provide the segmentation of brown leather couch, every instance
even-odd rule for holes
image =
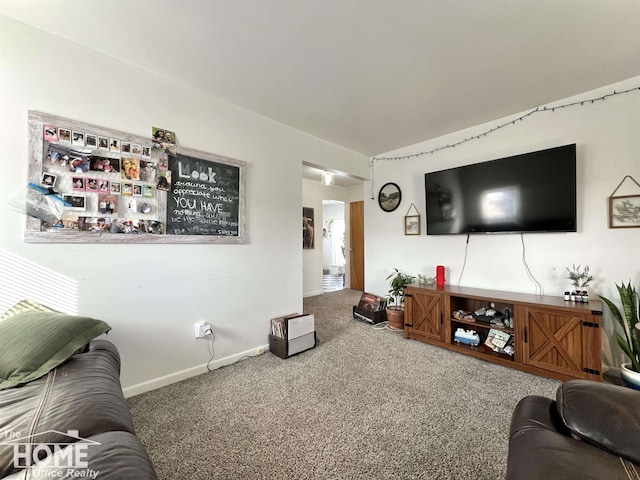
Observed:
[[[156,475],[148,454],[136,436],[128,405],[123,395],[119,379],[120,359],[116,347],[110,342],[101,339],[92,341],[86,352],[73,355],[70,359],[44,376],[22,386],[0,391],[0,478],[15,480],[27,478],[53,478],[57,479],[90,478],[101,480],[154,480]]]
[[[583,480],[619,480],[640,479],[640,391],[620,386],[584,380],[572,380],[562,384],[558,389],[555,400],[539,396],[528,396],[520,401],[513,412],[510,430],[507,476],[508,480],[542,479]]]

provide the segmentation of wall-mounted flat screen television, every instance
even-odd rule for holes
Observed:
[[[563,232],[576,232],[576,143],[543,150],[425,174],[427,235],[486,233]]]

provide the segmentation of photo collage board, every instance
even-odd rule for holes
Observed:
[[[175,154],[175,142],[165,149],[164,145],[151,139],[143,143],[134,143],[121,138],[103,136],[98,132],[87,130],[78,131],[63,124],[43,124],[43,161],[40,185],[54,190],[70,204],[58,222],[53,225],[43,222],[41,228],[46,231],[53,229],[68,229],[94,233],[113,234],[163,233],[163,224],[158,215],[157,188],[168,190],[170,183],[167,179],[169,153]],[[162,132],[162,140],[166,139],[166,130],[153,127],[153,135]],[[171,138],[176,138],[172,131]]]
[[[113,243],[154,242],[167,237],[167,199],[172,187],[171,165],[175,160],[177,152],[175,132],[155,126],[150,127],[149,137],[139,137],[113,130],[35,112],[29,112],[30,158],[29,181],[56,193],[68,203],[58,221],[52,224],[33,218],[27,220],[26,241],[73,242],[92,242],[94,238]],[[192,243],[215,243],[216,239],[197,239]],[[229,242],[222,238],[219,243],[242,243],[233,239]],[[189,240],[177,241],[171,239],[163,243],[182,243]]]

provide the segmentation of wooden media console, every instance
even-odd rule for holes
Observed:
[[[412,284],[406,288],[404,337],[429,343],[461,353],[535,374],[563,380],[577,378],[602,381],[601,358],[601,336],[602,304],[601,300],[591,300],[587,303],[566,302],[562,297],[507,292],[465,287],[447,286],[441,287]],[[460,312],[474,313],[481,308],[489,309],[492,305],[496,312],[510,312],[510,319],[505,326],[498,326],[472,318],[461,317]],[[512,354],[498,353],[484,344],[492,329],[512,336]],[[478,346],[455,341],[457,328],[475,331],[480,339]]]

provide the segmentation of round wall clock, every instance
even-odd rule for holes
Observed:
[[[399,186],[394,183],[390,182],[383,185],[379,192],[378,197],[378,202],[381,209],[387,212],[391,212],[398,208],[399,204],[400,204],[402,195]]]

